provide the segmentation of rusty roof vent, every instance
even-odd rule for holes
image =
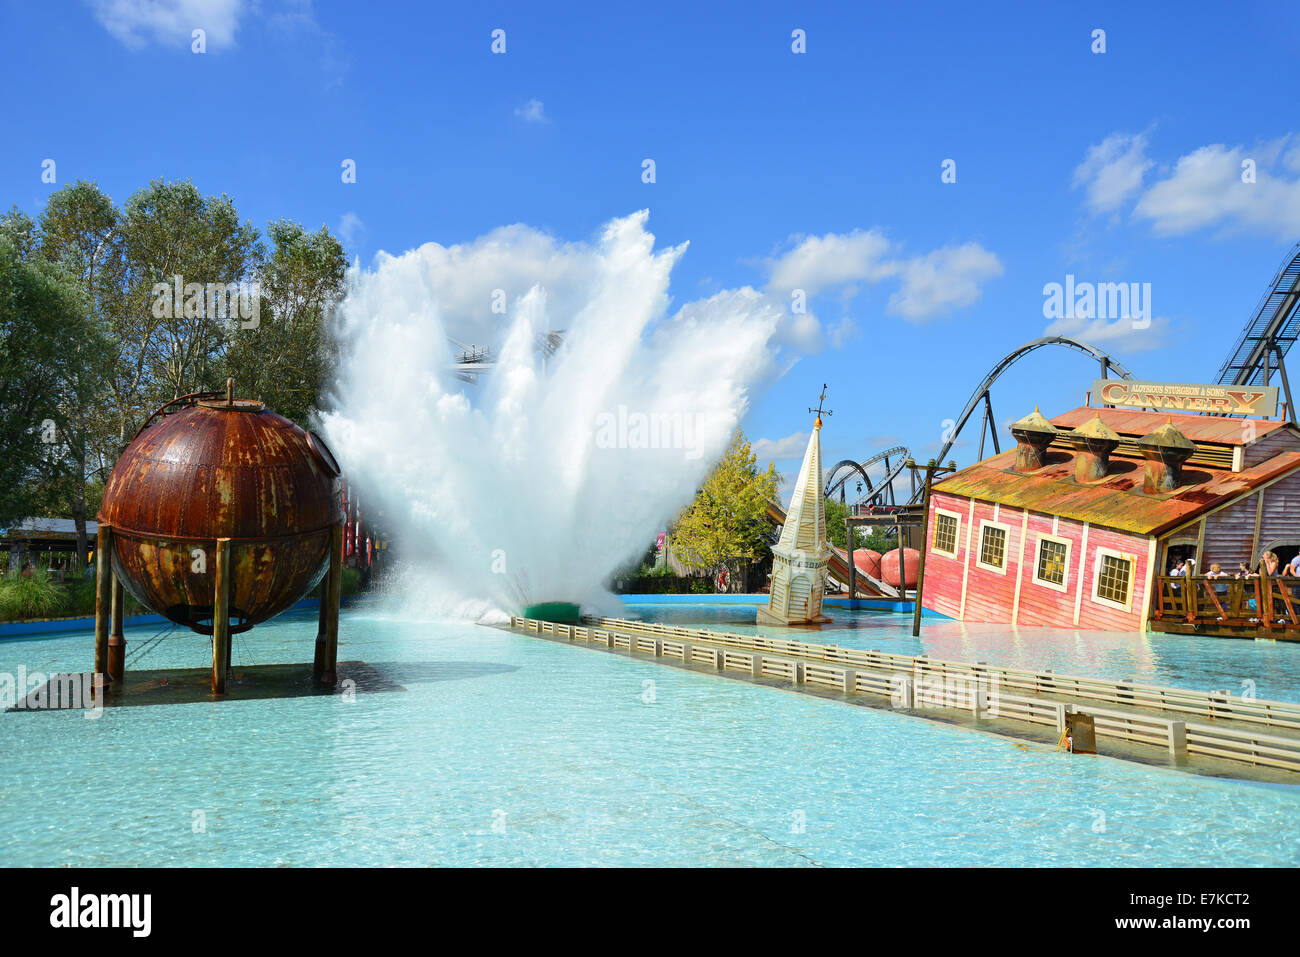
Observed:
[[[1156,494],[1174,492],[1182,482],[1182,465],[1196,450],[1196,445],[1174,426],[1171,419],[1151,433],[1137,440],[1137,445],[1146,462],[1144,473],[1143,492]]]
[[[1012,424],[1011,432],[1017,443],[1017,455],[1013,468],[1015,472],[1026,473],[1036,471],[1046,465],[1046,449],[1061,432],[1053,424],[1044,417],[1036,407],[1034,412]]]
[[[1097,414],[1094,418],[1066,435],[1075,451],[1075,479],[1080,482],[1096,482],[1106,477],[1109,465],[1109,457],[1119,443],[1120,436],[1106,425]]]

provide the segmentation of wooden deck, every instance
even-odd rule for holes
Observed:
[[[1107,755],[1213,773],[1294,783],[1300,771],[1300,703],[1244,699],[1225,692],[1202,692],[951,661],[779,639],[609,618],[587,619],[579,626],[512,617],[510,628],[549,638],[654,658],[664,664],[708,670],[814,694],[902,710],[951,722],[958,713],[983,730],[1023,737],[1055,739],[1072,713],[1093,716],[1097,738],[1108,740]]]
[[[1222,578],[1163,576],[1158,579],[1156,600],[1153,604],[1149,623],[1152,630],[1172,633],[1213,635],[1231,637],[1300,641],[1300,579],[1283,577],[1236,579]]]

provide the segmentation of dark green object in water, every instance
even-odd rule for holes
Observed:
[[[547,602],[527,606],[523,609],[523,617],[531,619],[561,623],[575,623],[581,621],[579,604],[560,602]]]

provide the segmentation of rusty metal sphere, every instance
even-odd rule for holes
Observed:
[[[231,632],[243,631],[286,610],[312,590],[326,572],[331,528],[343,522],[338,465],[323,441],[254,401],[204,393],[175,400],[154,413],[117,461],[105,489],[97,520],[112,527],[112,565],[123,586],[143,605],[177,623],[204,634],[212,634],[217,539],[230,538],[232,575],[230,602]]]

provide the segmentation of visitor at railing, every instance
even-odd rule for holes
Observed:
[[[1187,572],[1186,566],[1187,564],[1186,560],[1179,560],[1169,572],[1169,577],[1182,577],[1186,576]],[[1180,587],[1178,583],[1171,583],[1170,588],[1172,592],[1176,593],[1180,591]]]
[[[1232,578],[1230,574],[1222,569],[1220,564],[1216,563],[1212,563],[1205,577],[1211,580]],[[1216,595],[1223,597],[1228,596],[1230,590],[1229,585],[1225,582],[1221,582],[1211,586]],[[1217,616],[1221,618],[1224,616]]]

